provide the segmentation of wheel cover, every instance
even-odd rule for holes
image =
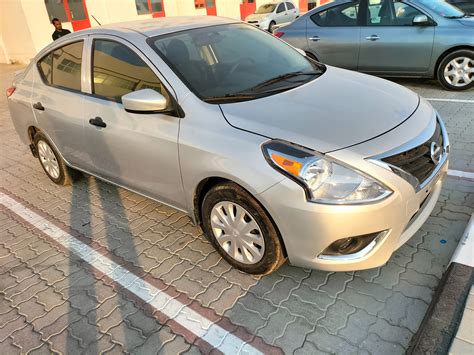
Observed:
[[[59,164],[54,153],[48,144],[41,140],[37,143],[38,148],[38,152],[41,163],[48,175],[54,179],[58,179],[60,175],[60,171]]]
[[[241,206],[233,202],[227,201],[223,201],[216,204],[212,209],[210,218],[213,234],[219,244],[226,253],[235,260],[244,264],[254,264],[259,262],[263,257],[265,250],[265,242],[260,227],[248,211]]]
[[[451,85],[455,87],[463,87],[468,85],[474,81],[474,59],[467,57],[457,57],[452,60],[445,66],[444,71],[444,79]]]

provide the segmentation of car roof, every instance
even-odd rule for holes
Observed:
[[[81,31],[84,35],[86,31],[90,34],[96,33],[113,32],[131,32],[140,33],[145,36],[150,37],[186,30],[224,24],[238,23],[242,21],[223,17],[213,16],[174,16],[169,17],[164,17],[142,20],[131,21],[104,25],[105,26],[96,27],[85,31]]]

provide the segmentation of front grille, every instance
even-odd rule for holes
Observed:
[[[431,157],[431,146],[433,142],[436,142],[441,149],[443,149],[443,136],[440,124],[437,120],[435,132],[432,137],[423,144],[402,153],[388,157],[382,159],[383,161],[408,173],[417,178],[418,182],[421,184],[430,177],[437,165]]]

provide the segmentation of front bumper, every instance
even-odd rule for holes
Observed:
[[[363,170],[373,176],[392,189],[393,193],[387,198],[379,202],[362,205],[327,205],[308,202],[302,188],[290,179],[286,179],[262,193],[260,199],[272,216],[282,236],[290,263],[296,266],[332,271],[349,271],[373,268],[385,264],[394,252],[411,238],[425,222],[434,208],[441,192],[442,183],[448,169],[448,161],[449,143],[446,136],[446,153],[433,174],[422,188],[416,189],[408,182],[388,169],[373,163],[368,159],[360,159],[355,166],[363,167]],[[378,238],[361,251],[353,254],[326,257],[323,253],[329,245],[338,240],[345,238],[369,235],[380,232]],[[333,156],[347,163],[355,160],[352,152],[336,152]]]
[[[268,29],[270,24],[270,20],[262,20],[258,21],[256,20],[252,20],[250,21],[246,21],[250,24],[260,28],[266,30]]]

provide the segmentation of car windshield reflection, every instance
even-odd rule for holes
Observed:
[[[205,101],[215,103],[223,103],[232,97],[232,101],[241,101],[253,99],[298,86],[321,75],[324,71],[324,66],[309,59],[294,50],[290,50],[287,44],[260,30],[245,24],[230,24],[190,30],[152,38],[149,42],[156,51],[169,65],[187,86],[199,97]],[[270,82],[267,90],[258,86]]]

